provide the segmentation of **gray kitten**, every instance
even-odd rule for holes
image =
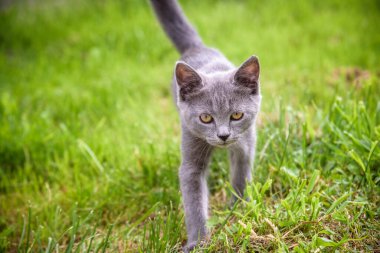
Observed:
[[[181,54],[181,59],[176,64],[172,86],[181,120],[182,134],[181,154],[182,158],[179,175],[186,221],[188,240],[184,250],[189,251],[194,248],[201,239],[205,238],[207,233],[206,224],[208,205],[208,194],[206,178],[206,172],[212,151],[216,147],[227,148],[229,153],[231,172],[231,184],[238,195],[243,196],[247,181],[251,182],[251,169],[253,165],[256,138],[255,121],[260,108],[259,74],[260,70],[258,58],[253,56],[237,68],[224,57],[219,51],[206,47],[195,30],[188,22],[176,0],[151,0],[152,5],[161,24],[168,36]]]

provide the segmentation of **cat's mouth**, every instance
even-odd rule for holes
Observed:
[[[224,143],[216,145],[218,147],[224,148],[228,147],[233,144],[232,142],[230,143]]]
[[[228,147],[232,145],[237,141],[233,140],[228,140],[223,142],[208,140],[208,143],[213,146],[217,147],[224,148]]]

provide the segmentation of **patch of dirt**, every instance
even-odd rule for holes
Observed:
[[[332,72],[332,73],[329,79],[329,83],[331,84],[335,84],[340,80],[344,79],[348,85],[353,85],[357,88],[361,88],[362,87],[364,82],[370,78],[371,76],[370,72],[368,70],[364,70],[358,67],[341,67],[336,69]]]

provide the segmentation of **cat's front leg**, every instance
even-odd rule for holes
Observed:
[[[208,199],[208,193],[206,180],[204,171],[198,171],[190,165],[183,165],[180,169],[180,177],[181,189],[183,201],[185,212],[185,219],[186,223],[188,240],[186,246],[184,247],[184,251],[187,252],[193,249],[198,243],[201,240],[205,237],[207,233],[206,224],[207,217]]]
[[[246,186],[247,183],[251,182],[252,178],[251,172],[253,164],[254,159],[256,136],[253,128],[252,130],[247,132],[244,138],[243,138],[229,149],[230,165],[230,172],[231,184],[234,190],[239,197],[243,197]],[[231,200],[231,204],[234,204],[237,198],[234,194]]]
[[[184,251],[187,252],[193,249],[197,245],[200,240],[204,239],[207,233],[206,225],[208,205],[208,192],[206,178],[206,171],[212,149],[210,145],[203,141],[190,136],[183,136],[182,143],[182,161],[179,174],[182,195],[185,212],[185,217],[188,239],[187,244],[184,248]]]

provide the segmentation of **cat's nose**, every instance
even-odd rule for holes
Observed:
[[[223,135],[217,135],[221,140],[226,141],[230,135],[231,134],[227,134]]]

